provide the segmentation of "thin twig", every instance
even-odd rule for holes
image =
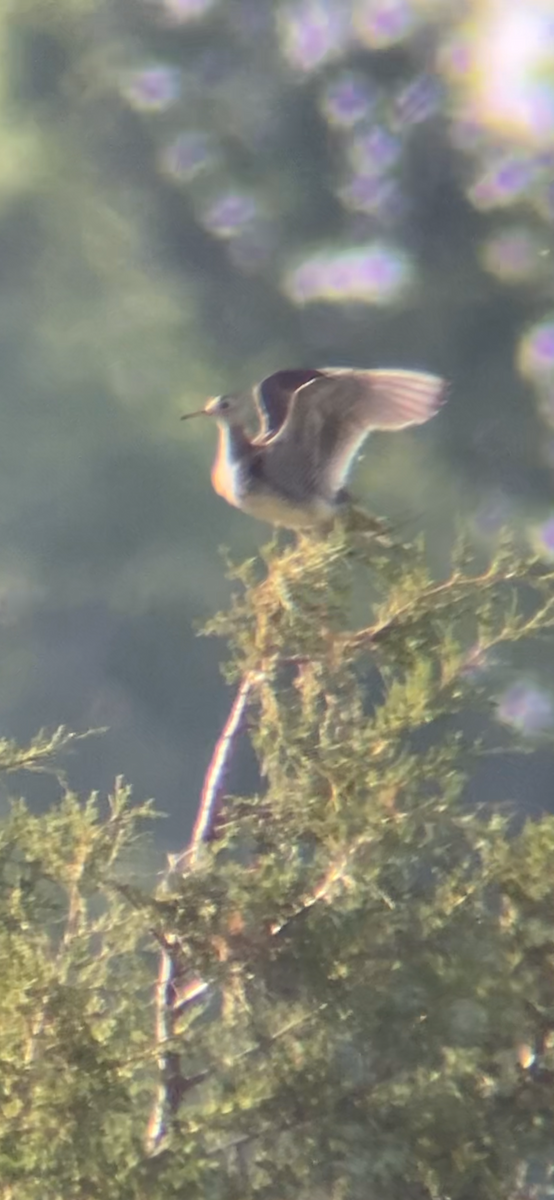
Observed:
[[[368,844],[374,839],[369,835],[363,834],[356,838],[352,845],[335,860],[329,866],[324,876],[318,885],[301,900],[297,908],[282,920],[274,922],[269,929],[270,936],[277,936],[293,921],[302,916],[315,905],[323,900],[327,900],[335,887],[341,883],[347,885],[348,869],[360,847]]]
[[[350,650],[357,649],[367,643],[375,643],[394,628],[401,625],[412,616],[417,615],[414,611],[419,603],[450,595],[457,588],[471,588],[478,586],[490,588],[511,581],[518,576],[515,570],[504,572],[488,569],[481,574],[473,577],[462,573],[455,573],[446,581],[426,588],[410,602],[404,605],[382,622],[362,629],[353,634],[345,634],[341,640],[342,645]]]

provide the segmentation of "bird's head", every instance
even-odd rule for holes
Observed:
[[[242,425],[251,413],[251,404],[248,397],[237,394],[227,394],[210,399],[202,409],[183,415],[181,419],[184,420],[201,415],[214,417],[220,422],[226,425]]]

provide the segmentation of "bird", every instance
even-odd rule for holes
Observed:
[[[394,431],[425,423],[437,413],[445,398],[446,382],[437,375],[401,369],[362,369],[327,367],[323,368],[289,368],[275,372],[247,392],[223,395],[210,399],[202,409],[182,415],[183,420],[201,416],[215,418],[219,428],[219,444],[211,475],[214,490],[230,504],[250,515],[273,524],[298,529],[327,524],[352,501],[346,485],[354,461],[369,434],[375,430]],[[260,426],[253,437],[248,432],[248,420],[256,409]]]

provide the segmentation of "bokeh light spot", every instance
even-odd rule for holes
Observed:
[[[283,55],[292,66],[305,72],[313,71],[325,63],[339,57],[347,47],[351,37],[348,8],[343,0],[299,0],[299,2],[279,8],[277,18],[278,37]]]
[[[249,193],[231,189],[227,192],[220,195],[203,210],[200,217],[203,227],[215,236],[224,239],[230,239],[238,236],[243,233],[248,226],[253,224],[259,215],[259,206],[255,197]]]
[[[217,153],[209,135],[201,131],[191,131],[182,132],[170,143],[161,149],[159,157],[160,168],[163,173],[180,182],[188,182],[194,179],[200,173],[213,167],[217,160]]]
[[[522,734],[530,736],[542,733],[552,726],[554,719],[554,706],[551,694],[530,680],[520,680],[512,685],[498,698],[496,712],[498,720],[512,727]]]
[[[520,342],[517,354],[517,365],[523,376],[533,381],[540,381],[544,379],[554,380],[554,312],[541,322],[534,325],[524,334]]]
[[[407,291],[413,280],[413,270],[411,262],[405,254],[395,247],[379,241],[339,251],[328,249],[306,258],[286,274],[284,282],[284,291],[295,304],[302,305],[316,301],[323,301],[331,303],[368,303],[386,305],[394,303]]]
[[[159,5],[171,20],[176,24],[184,24],[201,19],[215,7],[219,0],[158,0]]]
[[[361,43],[374,50],[385,49],[408,38],[413,32],[417,23],[417,15],[413,6],[406,0],[359,0],[354,4],[353,21],[356,32]]]
[[[532,541],[537,553],[543,558],[554,560],[554,516],[551,516],[540,525],[535,527],[533,531]]]
[[[356,171],[366,175],[377,175],[391,169],[399,160],[402,149],[402,144],[400,139],[383,127],[377,126],[367,132],[354,136],[347,149],[348,160]]]
[[[395,180],[360,173],[355,175],[342,187],[338,189],[338,196],[344,207],[351,211],[363,213],[391,221],[396,219],[402,214],[403,208],[401,192]]]
[[[485,269],[503,281],[515,283],[533,279],[544,267],[544,259],[540,258],[543,242],[529,229],[522,225],[514,225],[490,237],[481,248],[480,257]]]
[[[180,74],[177,69],[162,63],[154,63],[129,72],[124,81],[121,88],[122,94],[131,107],[141,111],[161,112],[167,110],[179,99],[181,88]]]
[[[469,190],[469,198],[476,207],[485,210],[495,207],[508,206],[524,198],[530,187],[534,183],[538,173],[538,165],[535,159],[525,154],[512,154],[503,156],[491,164],[480,174]]]
[[[328,122],[332,126],[346,128],[353,127],[368,118],[376,103],[376,94],[363,77],[353,72],[345,71],[336,76],[323,90],[320,99],[320,109]]]
[[[394,102],[394,110],[395,122],[399,128],[407,128],[424,122],[436,114],[440,109],[443,99],[441,88],[438,78],[427,75],[422,75],[415,78],[398,92]]]

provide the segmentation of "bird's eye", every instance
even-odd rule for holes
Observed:
[[[230,401],[224,397],[220,397],[218,404],[218,408],[222,411],[227,411],[230,407]]]

